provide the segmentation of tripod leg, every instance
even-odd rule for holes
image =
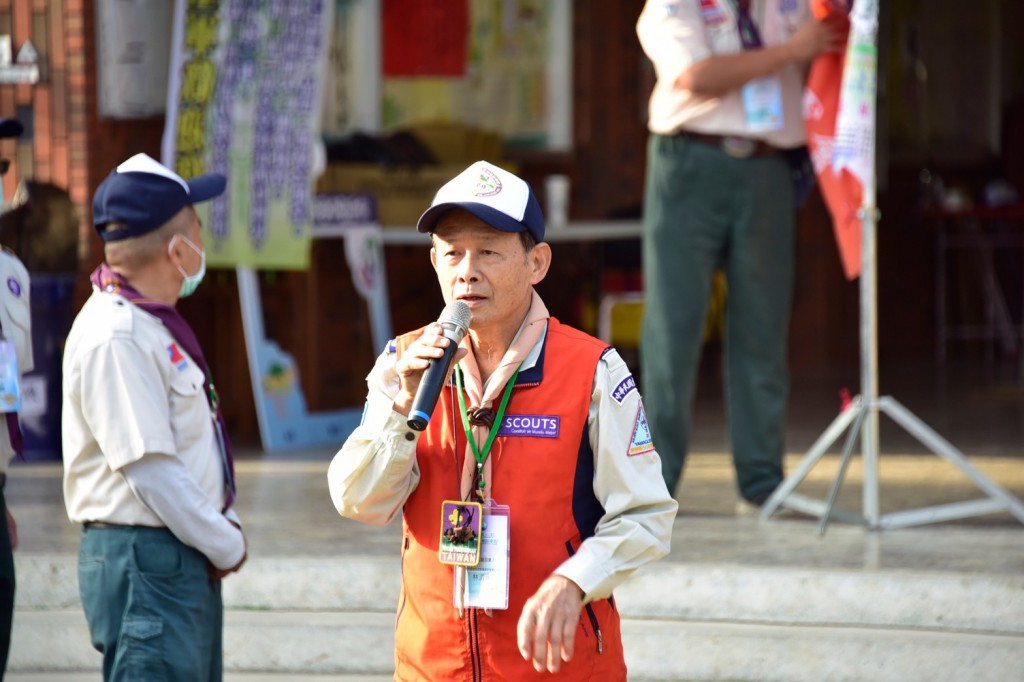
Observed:
[[[818,535],[824,535],[840,488],[842,484],[850,459],[854,443],[859,433],[868,410],[864,408],[859,410],[853,425],[848,432],[846,441],[837,474],[830,487],[824,512],[822,515],[818,530]]]
[[[879,398],[879,408],[935,454],[949,462],[958,468],[992,499],[1001,503],[1019,522],[1024,523],[1024,503],[988,478],[968,461],[965,455],[918,418],[904,406],[890,396]]]
[[[855,396],[848,407],[839,414],[811,447],[795,471],[787,477],[772,494],[765,503],[760,514],[760,519],[767,520],[803,480],[832,444],[839,439],[852,422],[863,410],[861,396]]]

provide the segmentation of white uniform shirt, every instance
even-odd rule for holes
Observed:
[[[581,586],[588,601],[608,597],[614,588],[637,568],[669,553],[671,532],[678,505],[666,489],[661,472],[660,461],[649,442],[643,443],[647,430],[636,431],[643,405],[628,368],[614,349],[600,359],[595,375],[588,420],[588,433],[595,460],[594,492],[605,511],[592,537],[585,540],[577,552],[555,571]],[[400,386],[395,368],[396,354],[384,352],[367,378],[369,389],[363,420],[333,459],[327,475],[334,507],[344,516],[369,523],[385,524],[397,515],[419,481],[419,468],[415,454],[419,433],[407,427],[407,418],[392,410]],[[543,337],[523,362],[522,370],[535,366],[543,346]],[[645,454],[630,458],[631,448],[641,448]],[[410,441],[404,436],[411,432],[418,436]]]
[[[669,136],[683,129],[707,134],[734,135],[761,139],[779,148],[791,148],[805,143],[805,128],[802,116],[803,67],[791,63],[777,73],[782,94],[784,126],[781,130],[754,133],[749,130],[743,106],[740,87],[719,98],[699,97],[675,86],[676,79],[693,64],[713,55],[739,53],[743,48],[736,20],[737,12],[735,0],[681,0],[673,2],[648,0],[639,18],[636,29],[642,47],[655,68],[656,80],[649,103],[649,131]],[[750,13],[758,27],[764,46],[784,43],[811,14],[806,0],[752,0]]]
[[[67,339],[63,361],[63,402],[62,423],[65,503],[70,521],[81,523],[90,521],[169,528],[184,542],[199,549],[219,568],[232,567],[244,554],[244,542],[222,512],[225,500],[224,470],[211,409],[204,390],[204,375],[161,321],[117,294],[94,291],[76,318]],[[126,470],[146,457],[157,462],[163,454],[175,474],[165,479],[159,471],[162,505],[141,500]]]
[[[26,268],[14,253],[4,248],[0,248],[0,276],[3,288],[0,294],[0,323],[4,337],[13,342],[15,346],[19,372],[22,376],[34,368],[34,360],[31,335],[30,279]],[[12,448],[5,418],[0,418],[0,473],[6,473],[10,459],[16,454]]]

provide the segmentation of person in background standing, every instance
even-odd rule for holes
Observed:
[[[11,408],[20,403],[20,377],[33,370],[34,362],[31,331],[30,287],[29,273],[19,258],[5,246],[0,245],[0,280],[4,281],[0,301],[0,389],[4,410],[4,419],[0,419],[0,512],[6,520],[0,524],[0,681],[4,676],[10,645],[16,584],[13,554],[18,542],[16,520],[7,507],[4,491],[6,486],[8,465],[13,456],[23,456],[23,440],[17,413]],[[17,137],[23,132],[22,124],[13,119],[0,119],[0,137]],[[7,159],[0,159],[0,176],[7,171]]]
[[[246,541],[233,507],[234,483],[231,451],[211,374],[193,330],[175,308],[176,301],[193,293],[206,272],[199,218],[192,205],[218,196],[225,190],[225,176],[209,174],[186,181],[145,154],[137,154],[117,167],[98,187],[93,202],[93,222],[104,243],[105,261],[92,273],[93,292],[74,321],[64,351],[62,425],[65,503],[70,520],[83,526],[79,557],[79,588],[94,647],[103,654],[104,680],[173,680],[183,682],[215,682],[222,679],[222,578],[240,568],[247,555]]]
[[[805,0],[647,0],[636,27],[640,43],[655,67],[656,82],[650,99],[646,181],[643,209],[643,258],[645,309],[641,338],[641,378],[653,436],[662,457],[666,485],[674,492],[680,479],[688,447],[705,318],[715,269],[723,270],[728,291],[725,318],[725,389],[732,451],[741,503],[760,507],[783,479],[784,426],[789,388],[787,340],[794,267],[795,198],[789,153],[805,145],[801,107],[802,85],[808,61],[822,51],[839,49],[843,39],[839,26],[812,18]]]

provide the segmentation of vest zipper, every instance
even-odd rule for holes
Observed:
[[[403,613],[406,600],[406,593],[404,585],[404,558],[410,544],[410,540],[408,536],[404,536],[403,541],[400,565],[402,586],[400,603],[397,610],[395,618],[395,626],[396,632],[399,621]]]
[[[593,630],[596,637],[597,649],[598,655],[603,655],[603,638],[599,623],[591,604],[588,603],[585,607]]]
[[[470,647],[472,667],[472,676],[473,682],[482,681],[482,667],[480,659],[478,636],[478,624],[477,620],[478,614],[478,609],[473,608],[469,610]]]
[[[603,637],[599,622],[591,604],[587,603],[584,608],[586,612],[596,639],[597,651],[598,655],[603,655],[604,650],[603,643]],[[565,546],[570,557],[575,553],[570,541],[566,541]]]

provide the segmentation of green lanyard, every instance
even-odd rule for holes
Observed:
[[[482,450],[478,448],[472,433],[465,400],[461,372],[461,368],[457,366],[455,370],[455,377],[458,390],[460,413],[465,433],[477,463],[477,474],[479,488],[483,489],[486,485],[482,475],[483,466],[489,454],[491,447],[500,427],[514,385],[519,372],[518,368],[507,384],[494,422],[491,426],[489,434]]]

